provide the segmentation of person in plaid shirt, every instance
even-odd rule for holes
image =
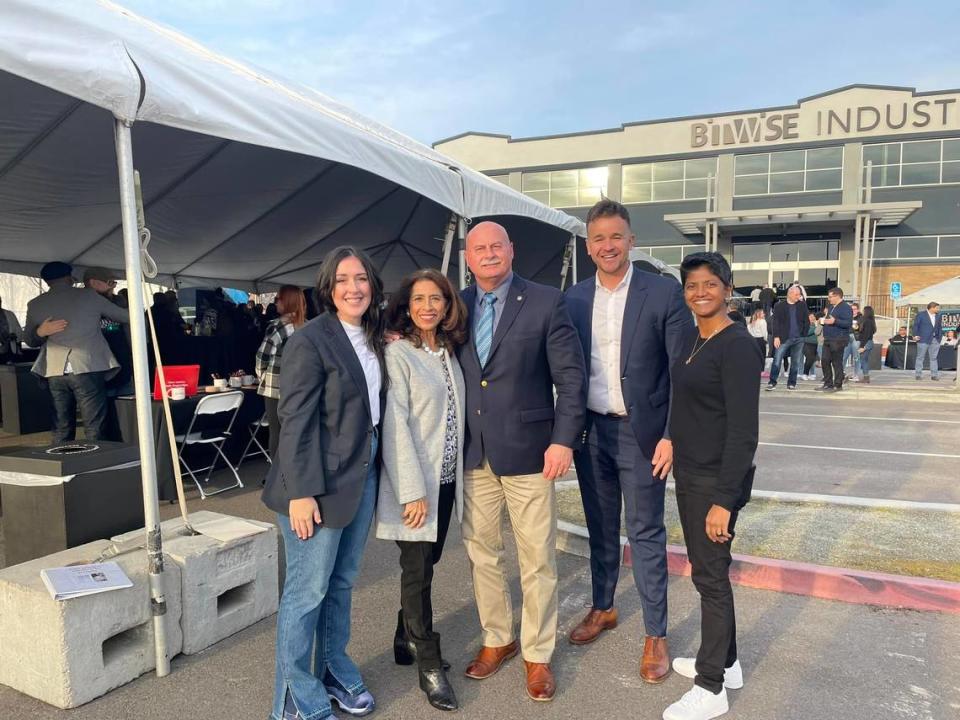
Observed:
[[[260,381],[257,393],[263,396],[269,425],[269,453],[271,458],[275,457],[278,446],[280,429],[278,413],[281,361],[284,346],[291,335],[304,324],[306,315],[306,306],[304,294],[300,288],[290,285],[285,285],[280,288],[275,301],[280,316],[269,323],[266,328],[264,338],[257,352],[256,359],[256,372]]]

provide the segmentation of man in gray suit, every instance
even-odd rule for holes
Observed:
[[[119,366],[101,332],[101,318],[105,317],[123,323],[129,323],[129,314],[93,290],[73,287],[72,266],[62,262],[50,262],[41,269],[41,277],[49,287],[48,291],[29,302],[25,332],[26,343],[34,347],[40,346],[40,354],[32,369],[35,374],[47,378],[54,408],[54,428],[52,439],[54,444],[75,440],[77,406],[84,421],[86,440],[104,440],[107,411],[105,381],[118,371]]]

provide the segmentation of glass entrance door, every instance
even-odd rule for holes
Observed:
[[[809,235],[759,238],[755,237],[738,239],[734,238],[732,267],[735,290],[747,297],[755,287],[768,285],[776,290],[779,297],[783,297],[791,283],[798,281],[805,287],[808,297],[825,296],[829,289],[836,286],[839,266],[839,235]]]

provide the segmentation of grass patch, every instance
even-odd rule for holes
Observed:
[[[960,582],[960,513],[864,508],[860,507],[754,499],[738,517],[734,553],[839,567]],[[572,488],[558,492],[559,517],[580,526],[585,525],[579,490]],[[668,487],[665,508],[665,520],[669,543],[683,545],[674,491]]]

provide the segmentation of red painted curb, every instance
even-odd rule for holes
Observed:
[[[960,583],[832,567],[789,561],[734,554],[730,572],[731,583],[748,587],[802,595],[856,604],[865,604],[923,611],[934,611],[960,614]],[[668,545],[667,552],[669,573],[674,575],[689,576],[691,571],[685,547]],[[624,544],[622,561],[625,566],[631,566],[631,552],[629,544]]]

